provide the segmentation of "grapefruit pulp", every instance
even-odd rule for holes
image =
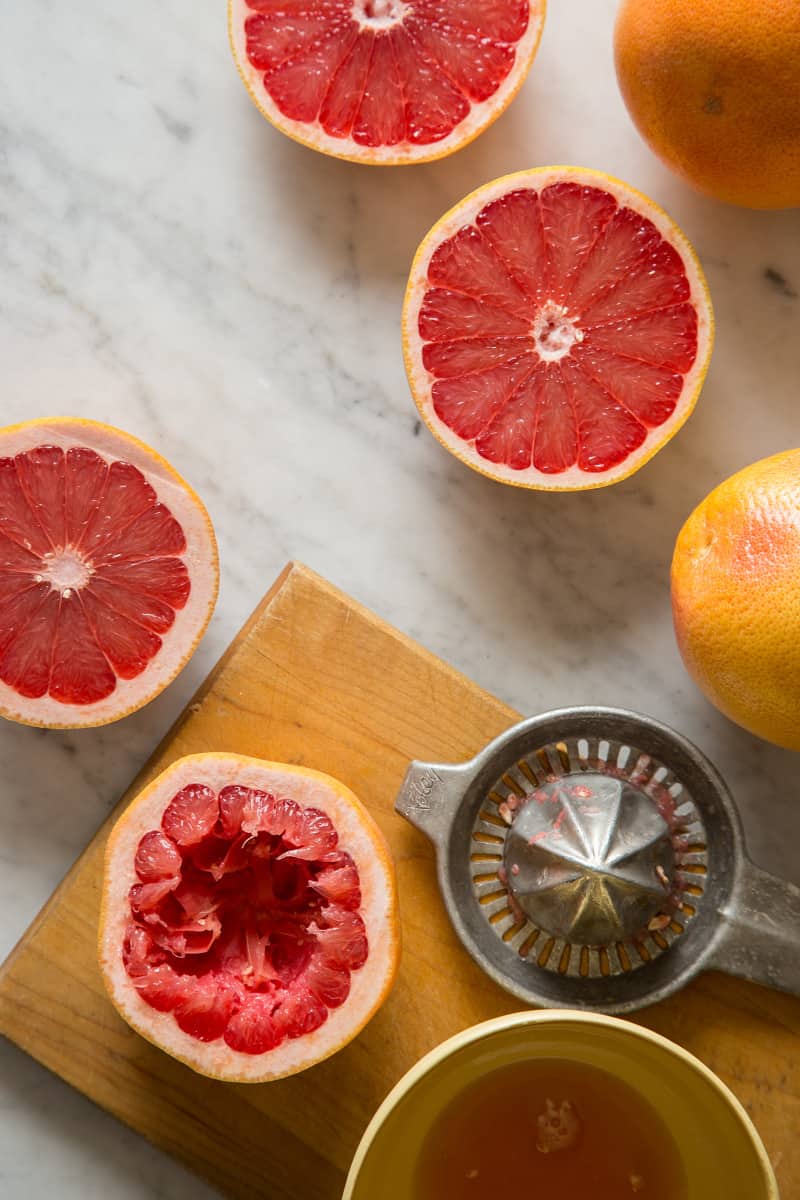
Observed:
[[[535,55],[544,21],[545,0],[229,0],[229,34],[237,67],[251,97],[264,116],[290,137],[324,153],[364,163],[395,164],[425,161],[449,154],[466,144],[501,114],[522,84]]]
[[[106,853],[99,941],[100,966],[111,1000],[127,1022],[140,1034],[202,1074],[222,1079],[261,1082],[295,1073],[332,1054],[359,1032],[383,1001],[393,981],[399,950],[393,868],[387,847],[375,823],[351,791],[332,777],[304,768],[271,763],[233,754],[199,754],[180,759],[150,784],[120,817],[110,836]]]
[[[449,211],[424,238],[412,265],[403,311],[403,343],[407,374],[419,413],[442,444],[469,466],[497,480],[533,489],[576,490],[614,483],[638,469],[675,433],[691,413],[705,375],[713,342],[713,312],[702,271],[691,246],[669,217],[648,198],[600,172],[561,166],[519,172],[483,186]]]
[[[191,655],[211,616],[217,595],[218,567],[215,537],[206,510],[194,492],[158,454],[126,433],[92,421],[57,417],[0,429],[0,715],[32,725],[71,728],[109,723],[147,703],[171,681]]]

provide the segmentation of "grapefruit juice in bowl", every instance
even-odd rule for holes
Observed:
[[[697,1059],[657,1034],[613,1017],[562,1010],[518,1013],[488,1021],[450,1039],[424,1057],[393,1089],[367,1128],[350,1169],[342,1200],[460,1200],[497,1195],[558,1195],[564,1200],[590,1195],[596,1200],[778,1200],[779,1194],[771,1166],[752,1123],[732,1093]]]

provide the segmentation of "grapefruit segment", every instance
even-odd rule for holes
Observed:
[[[23,492],[20,478],[14,458],[8,457],[0,457],[0,530],[8,540],[38,557],[43,557],[52,547],[40,524],[36,519]],[[5,553],[4,543],[0,548]]]
[[[188,568],[181,559],[174,557],[153,557],[145,560],[103,563],[95,567],[95,591],[98,579],[114,589],[121,589],[128,597],[132,592],[136,607],[136,613],[130,612],[131,619],[142,618],[142,623],[146,623],[147,613],[142,611],[142,601],[145,597],[160,600],[165,607],[176,611],[185,605],[189,597],[191,586]],[[117,611],[124,611],[120,604],[115,604]]]
[[[130,897],[131,909],[137,913],[150,913],[170,895],[178,885],[180,877],[176,874],[150,882],[137,884],[131,888]]]
[[[5,644],[0,664],[0,680],[23,698],[35,700],[44,695],[50,683],[53,644],[59,609],[59,600],[43,584],[22,593],[0,611],[5,628],[3,640]]]
[[[290,1074],[329,1055],[355,1035],[381,1003],[393,980],[398,952],[393,874],[385,844],[366,811],[342,784],[317,772],[232,755],[206,754],[179,760],[158,778],[122,814],[109,839],[105,866],[99,947],[102,972],[112,1000],[133,1028],[198,1071],[220,1078],[259,1081]]]
[[[507,363],[524,355],[529,349],[528,337],[517,337],[503,338],[461,339],[446,343],[438,342],[424,346],[423,359],[425,367],[438,378],[459,377],[481,371],[486,371],[499,364]]]
[[[116,687],[117,673],[98,642],[96,631],[90,623],[80,598],[75,594],[66,597],[62,592],[61,598],[52,606],[56,613],[52,638],[46,639],[50,650],[48,692],[52,698],[65,704],[84,705],[95,703],[111,694]],[[132,668],[135,674],[144,667],[146,660],[141,660]],[[46,654],[47,650],[43,641],[40,653]],[[122,633],[110,636],[117,639],[118,646]],[[29,632],[25,637],[34,640]]]
[[[354,38],[350,41],[348,51],[339,66],[322,101],[320,112],[320,122],[332,136],[347,137],[353,130],[367,87],[367,78],[372,58],[373,46],[365,39]],[[394,60],[390,64],[390,74],[394,75]],[[325,18],[316,18],[324,24]]]
[[[469,101],[459,87],[449,79],[441,64],[426,54],[419,41],[409,37],[403,29],[390,33],[399,89],[403,97],[405,109],[404,127],[397,128],[396,142],[405,139],[409,144],[429,146],[443,139],[468,116],[470,109]],[[378,134],[372,141],[375,146],[382,144]]]
[[[105,605],[111,610],[153,632],[159,634],[166,633],[174,623],[177,609],[182,608],[189,596],[190,587],[185,588],[185,596],[178,596],[184,603],[172,605],[170,598],[170,587],[164,587],[161,597],[143,592],[130,590],[125,584],[133,581],[138,564],[130,564],[131,572],[127,569],[129,564],[124,564],[117,574],[112,566],[104,564],[92,577],[91,593],[94,600]]]
[[[460,30],[465,35],[473,38],[477,35],[491,41],[513,44],[524,34],[529,20],[529,6],[525,0],[414,0],[410,23],[412,29],[418,23],[430,23],[444,32],[455,33]]]
[[[461,230],[438,247],[432,256],[428,268],[428,280],[431,285],[463,293],[481,302],[516,314],[521,307],[528,308],[524,294],[514,281],[504,263],[478,228],[470,226]]]
[[[236,1002],[236,992],[232,986],[224,982],[220,983],[212,974],[194,979],[191,988],[184,990],[173,1010],[177,1024],[188,1035],[202,1042],[213,1042],[223,1035],[231,1020]]]
[[[512,463],[516,469],[524,469],[531,465],[535,435],[538,401],[535,395],[537,385],[536,370],[523,383],[509,398],[507,402],[495,409],[491,419],[478,435],[475,443],[481,455],[490,461]]]
[[[392,164],[423,161],[449,154],[476,136],[502,112],[523,82],[537,49],[544,17],[544,0],[305,0],[287,3],[267,0],[229,0],[229,31],[234,57],[247,89],[262,114],[289,136],[325,153],[362,162]]]
[[[65,455],[65,512],[66,518],[65,537],[68,544],[75,546],[84,538],[102,503],[109,470],[108,463],[97,453],[87,446],[72,446]]]
[[[536,376],[538,391],[536,398],[537,416],[533,456],[533,466],[544,474],[558,475],[575,464],[578,453],[578,437],[574,407],[562,373],[557,367],[545,368],[540,366]]]
[[[692,366],[697,356],[698,336],[697,311],[691,303],[671,305],[607,324],[587,325],[585,340],[587,350],[603,350],[685,374]]]
[[[575,364],[563,364],[562,369],[569,392],[575,419],[578,447],[577,466],[587,472],[605,472],[621,463],[641,445],[647,434],[646,428],[607,391]]]
[[[511,363],[505,363],[487,370],[457,377],[437,380],[432,389],[433,404],[436,415],[462,438],[471,440],[477,438],[497,414],[512,399],[518,388],[535,369],[534,356],[530,353]]]
[[[264,85],[282,114],[297,122],[313,122],[320,112],[330,83],[355,42],[355,30],[341,38],[329,32],[325,37],[310,41],[309,45],[297,55],[286,58],[275,68],[267,71],[264,77]]]
[[[29,573],[16,572],[11,568],[0,574],[0,609],[6,601],[18,596],[19,593],[37,586],[31,584],[31,577]],[[13,636],[9,627],[6,631],[6,636]],[[27,562],[23,565],[28,567]]]
[[[690,287],[680,255],[660,234],[652,221],[629,208],[617,209],[586,257],[568,295],[569,304],[582,313],[587,321],[597,324],[685,301],[690,298]]]
[[[548,285],[548,258],[538,194],[534,189],[521,189],[501,195],[498,199],[487,204],[477,215],[476,226],[493,249],[507,272],[532,305],[537,306],[545,299]],[[480,287],[478,293],[481,306],[489,306],[488,298]],[[528,321],[521,332],[528,332]],[[526,313],[532,309],[526,305]]]
[[[547,262],[547,297],[562,305],[568,299],[577,279],[581,276],[585,262],[602,233],[617,209],[617,203],[614,197],[604,189],[569,181],[552,183],[540,191],[540,207],[542,234]]]
[[[139,996],[156,1011],[171,1012],[182,997],[183,990],[181,977],[166,964],[166,962],[136,975],[134,985]]]
[[[119,611],[106,606],[88,590],[81,600],[88,627],[82,631],[84,642],[88,631],[111,669],[111,674],[123,679],[131,679],[140,674],[162,646],[162,639],[141,625],[123,616]],[[112,677],[109,681],[110,691],[115,686],[116,680]]]
[[[200,784],[192,783],[181,789],[173,796],[162,817],[161,826],[164,832],[179,846],[193,846],[198,844],[211,834],[215,828],[219,819],[219,804],[217,796],[210,788]]]
[[[175,842],[161,831],[154,830],[144,835],[138,845],[134,863],[135,871],[139,879],[148,882],[157,881],[176,876],[182,861]]]
[[[126,434],[94,422],[67,418],[32,422],[0,430],[0,714],[30,724],[67,727],[103,724],[141,706],[161,691],[189,657],[208,622],[216,597],[218,574],[215,539],[206,512],[195,495],[158,455]]]
[[[156,557],[182,554],[186,548],[186,540],[182,528],[165,505],[155,503],[139,511],[136,516],[120,524],[117,530],[109,529],[92,544],[92,538],[89,534],[80,548],[91,555],[94,568],[135,561],[144,557]]]
[[[368,69],[364,87],[356,99],[358,107],[352,125],[352,141],[367,153],[377,146],[395,144],[403,138],[405,128],[404,105],[414,103],[411,94],[405,96],[400,71],[400,64],[404,49],[401,36],[390,35],[374,40],[368,51]],[[334,128],[326,128],[329,134],[336,136]]]
[[[43,445],[17,457],[14,464],[21,491],[36,525],[40,527],[51,550],[65,543],[65,473],[63,453],[56,447]]]
[[[480,337],[527,335],[530,324],[522,317],[516,317],[493,307],[487,303],[443,288],[432,288],[426,293],[420,313],[419,324],[420,334],[426,342],[451,341]]]
[[[309,991],[315,1000],[329,1009],[336,1009],[346,1001],[350,989],[350,978],[346,967],[338,967],[321,953],[316,953],[310,960],[305,977]]]
[[[224,1040],[231,1049],[247,1055],[256,1056],[263,1055],[278,1045],[281,1037],[280,1030],[271,1016],[276,1004],[271,994],[249,993],[242,1001],[239,1008],[228,1020],[224,1029]]]
[[[477,12],[475,6],[465,5],[463,14],[457,13],[466,23],[459,24],[453,19],[435,15],[435,6],[429,6],[426,14],[424,5],[417,5],[408,18],[406,27],[409,38],[417,45],[428,60],[437,63],[467,101],[479,102],[488,100],[512,69],[514,62],[514,44],[524,34],[527,15],[527,5],[523,3],[518,6],[519,18],[515,28],[504,39],[496,30],[492,33],[486,32],[482,39],[475,36],[476,21],[488,26],[490,14],[483,4]]]
[[[713,314],[701,269],[685,237],[650,200],[606,175],[568,166],[531,170],[487,184],[446,214],[423,241],[412,266],[403,313],[404,354],[411,390],[421,415],[443,445],[468,465],[498,480],[532,488],[568,490],[611,484],[638,469],[676,432],[693,408],[707,368],[713,340]]]
[[[669,368],[646,363],[640,359],[633,359],[610,353],[584,343],[576,352],[575,356],[583,371],[594,379],[636,417],[649,427],[659,427],[674,413],[683,388],[683,375]]]
[[[328,901],[344,909],[356,909],[360,907],[361,895],[358,874],[352,859],[348,854],[341,852],[337,863],[322,868],[311,883],[312,887]]]
[[[315,997],[307,987],[301,985],[280,1001],[272,1014],[272,1019],[276,1029],[281,1038],[297,1038],[313,1032],[323,1024],[327,1016],[327,1007]]]
[[[140,471],[126,461],[115,461],[108,465],[98,489],[97,500],[82,528],[77,520],[72,520],[77,529],[77,535],[73,544],[75,549],[92,555],[94,561],[96,552],[105,545],[112,544],[132,526],[137,526],[139,520],[156,502],[155,492]],[[71,478],[79,470],[83,472],[86,463],[72,463]]]

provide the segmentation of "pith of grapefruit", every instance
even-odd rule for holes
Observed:
[[[793,0],[762,4],[747,0],[623,0],[618,9],[614,38],[616,70],[623,99],[640,134],[663,161],[695,187],[721,200],[761,210],[800,206],[800,4]]]
[[[129,434],[94,421],[74,418],[47,418],[0,429],[0,715],[29,725],[66,728],[100,725],[119,719],[150,701],[175,677],[191,656],[211,617],[218,590],[218,557],[212,524],[200,499],[163,458]]]
[[[362,163],[394,165],[432,160],[454,152],[476,137],[503,112],[523,83],[538,48],[545,16],[545,0],[229,0],[229,35],[237,68],[254,103],[268,120],[293,139],[329,155]]]
[[[534,489],[579,490],[615,483],[639,469],[674,435],[693,410],[707,369],[713,342],[713,312],[703,273],[689,242],[670,218],[649,198],[601,172],[557,165],[512,174],[479,188],[447,213],[424,238],[412,265],[403,311],[403,350],[411,391],[422,418],[442,445],[467,465],[497,481]]]
[[[728,717],[756,735],[789,749],[800,750],[800,450],[795,449],[758,461],[730,477],[711,492],[691,514],[679,534],[674,551],[671,574],[673,614],[678,645],[688,671],[708,698]]]
[[[133,1030],[203,1075],[227,1080],[262,1082],[293,1074],[331,1055],[354,1038],[381,1005],[393,982],[399,951],[394,875],[388,848],[369,813],[346,786],[321,772],[232,754],[210,753],[181,758],[155,779],[119,818],[110,836],[106,852],[99,940],[100,967],[112,1002]]]

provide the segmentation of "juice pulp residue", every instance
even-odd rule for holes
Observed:
[[[413,1193],[415,1200],[486,1200],[487,1196],[573,1200],[687,1200],[687,1184],[679,1153],[669,1130],[652,1107],[627,1085],[602,1070],[567,1060],[548,1058],[524,1061],[494,1070],[471,1085],[446,1108],[427,1134],[417,1165]]]

